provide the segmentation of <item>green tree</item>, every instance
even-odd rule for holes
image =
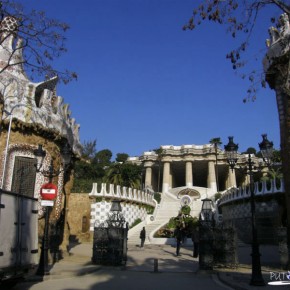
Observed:
[[[109,183],[111,184],[118,185],[122,186],[123,182],[122,173],[122,164],[118,163],[112,163],[108,169],[107,167],[106,173],[103,180],[104,180],[105,183]]]
[[[256,149],[252,147],[248,147],[250,148],[247,148],[247,150],[241,154],[252,154],[256,155],[257,153]]]
[[[105,172],[102,168],[98,168],[96,164],[94,164],[90,161],[82,159],[75,162],[74,169],[74,182],[72,190],[72,192],[80,193],[84,192],[87,193],[91,191],[93,182],[94,183],[100,183],[105,173]]]
[[[282,162],[281,155],[281,151],[279,150],[275,150],[274,148],[273,153],[273,162],[276,163],[280,163]]]
[[[105,171],[103,163],[98,163],[96,156],[98,153],[96,150],[96,140],[91,141],[84,141],[82,145],[83,149],[81,159],[75,162],[74,171],[74,185],[72,189],[73,192],[90,192],[92,188],[92,183],[101,183],[102,179],[105,175]]]
[[[116,185],[124,186],[139,189],[140,187],[141,180],[140,179],[141,175],[142,167],[138,165],[129,163],[112,163],[107,170],[104,178],[104,182],[109,183]]]
[[[118,162],[122,162],[122,163],[126,162],[129,156],[127,153],[117,153],[116,156],[116,161]]]
[[[141,177],[142,167],[138,165],[129,163],[126,163],[122,165],[122,173],[123,185],[129,187],[139,189],[141,184]]]
[[[266,177],[262,177],[261,180],[265,180],[282,179],[283,177],[283,173],[282,175],[281,167],[273,167],[267,171],[267,175]]]
[[[98,164],[104,167],[107,166],[109,166],[111,163],[112,154],[111,150],[107,149],[102,149],[104,150],[101,150],[96,153],[94,159],[93,157],[93,162]]]

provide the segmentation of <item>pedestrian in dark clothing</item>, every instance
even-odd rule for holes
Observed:
[[[193,257],[197,258],[199,254],[199,229],[197,226],[194,230],[193,228],[192,234],[193,248]]]
[[[176,239],[176,255],[179,256],[180,254],[180,250],[181,242],[183,238],[182,230],[179,228],[181,227],[177,227],[174,232],[174,235]]]
[[[146,236],[146,231],[144,226],[140,233],[141,245],[140,247],[143,248],[144,246],[144,244]]]

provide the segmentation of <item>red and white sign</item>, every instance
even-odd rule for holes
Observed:
[[[52,200],[41,200],[41,206],[47,206],[45,207],[49,206],[53,207],[54,203],[54,201]]]
[[[43,184],[40,190],[40,193],[42,197],[43,200],[54,200],[56,198],[57,194],[57,186],[55,184],[49,183]]]

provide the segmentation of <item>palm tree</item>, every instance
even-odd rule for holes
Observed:
[[[141,178],[142,167],[138,165],[129,163],[123,163],[121,167],[121,172],[123,183],[122,185],[125,186],[138,189],[140,188],[141,180],[140,176]]]
[[[215,137],[217,138],[213,138],[209,141],[212,146],[213,144],[215,151],[215,155],[216,159],[215,166],[215,172],[217,188],[217,192],[219,192],[219,188],[218,171],[217,161],[218,152],[217,152],[220,145],[222,144],[221,139],[220,137]]]
[[[139,187],[140,189],[140,173],[142,169],[141,167],[135,164],[125,163],[121,163],[115,162],[117,163],[112,163],[107,170],[105,175],[104,182],[109,183],[116,185],[124,186],[138,189]]]
[[[281,168],[282,167],[277,167],[279,168],[270,168],[267,172],[267,176],[262,177],[261,180],[266,180],[281,179],[283,178],[283,174]]]
[[[107,170],[104,178],[104,182],[109,183],[116,185],[121,185],[122,187],[123,182],[121,164],[119,163],[114,163],[110,165],[110,166]]]

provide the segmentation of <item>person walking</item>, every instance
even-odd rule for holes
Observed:
[[[176,256],[180,256],[180,250],[181,242],[183,238],[183,236],[181,228],[178,226],[177,226],[174,232],[174,235],[176,239]]]
[[[146,231],[144,226],[140,233],[141,244],[140,247],[143,248],[144,246],[146,235]]]
[[[193,257],[196,258],[198,257],[199,253],[199,227],[197,227],[193,229],[192,234],[193,250]]]

